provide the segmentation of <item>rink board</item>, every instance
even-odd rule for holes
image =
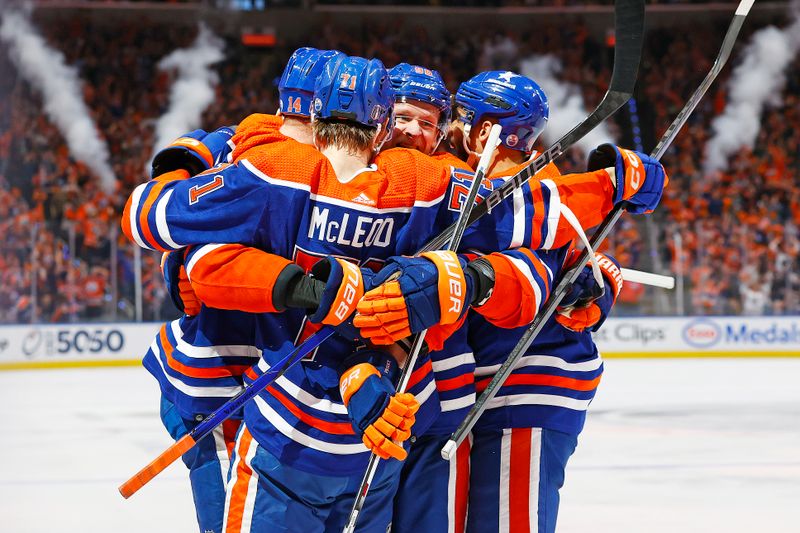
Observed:
[[[786,317],[625,317],[608,319],[595,339],[602,354],[605,358],[626,357],[644,358],[655,357],[800,357],[800,316]],[[86,323],[81,324],[29,325],[0,326],[0,370],[43,368],[117,366],[137,365],[157,334],[160,323]]]

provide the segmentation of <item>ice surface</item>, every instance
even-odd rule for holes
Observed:
[[[603,381],[567,473],[559,521],[559,533],[722,532],[798,533],[800,524],[800,359],[613,360],[607,361]],[[0,531],[12,533],[44,532],[185,533],[197,531],[186,470],[180,462],[171,467],[127,501],[121,498],[116,487],[171,443],[157,416],[158,392],[155,382],[142,368],[0,372],[0,400],[3,428],[0,444]]]

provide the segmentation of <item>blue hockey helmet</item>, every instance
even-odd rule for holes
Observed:
[[[281,114],[305,117],[310,117],[311,105],[316,80],[329,60],[345,54],[334,50],[320,50],[309,47],[304,47],[296,50],[290,58],[281,76],[278,86]]]
[[[434,106],[440,112],[438,128],[442,136],[446,133],[450,120],[451,96],[444,83],[438,71],[406,63],[401,63],[389,70],[390,80],[395,93],[395,102],[401,102],[414,101],[423,102]]]
[[[312,119],[338,119],[347,120],[371,127],[380,127],[389,118],[389,123],[386,127],[390,136],[393,128],[393,116],[394,94],[387,70],[379,59],[368,60],[362,57],[342,55],[328,62],[316,82],[312,110]]]
[[[534,143],[545,127],[549,116],[549,108],[546,96],[538,84],[529,78],[509,71],[486,71],[461,84],[455,96],[458,118],[468,126],[472,127],[485,117],[496,118],[502,129],[500,138],[502,143],[509,148],[529,153],[532,149]]]

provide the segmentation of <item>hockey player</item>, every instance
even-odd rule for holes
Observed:
[[[601,293],[589,271],[582,272],[557,320],[571,329],[566,329],[552,320],[522,360],[519,370],[512,375],[474,431],[472,444],[468,439],[461,448],[472,446],[467,531],[508,531],[510,526],[519,531],[553,531],[558,507],[558,491],[563,483],[565,463],[573,451],[585,416],[585,409],[593,396],[603,366],[587,329],[599,327],[621,286],[621,273],[612,259],[600,257],[610,287]],[[485,72],[462,84],[456,96],[457,118],[451,128],[454,145],[464,148],[469,161],[476,162],[494,122],[502,126],[502,145],[496,150],[490,170],[492,178],[514,175],[528,159],[534,142],[546,123],[548,110],[544,93],[533,81],[509,72]],[[482,390],[526,328],[499,336],[495,327],[509,325],[471,312],[468,319],[469,345],[474,351],[477,362],[478,391]],[[456,482],[447,495],[449,523],[434,530],[458,531],[464,528],[464,485]],[[609,173],[626,172],[617,166],[620,150],[607,145],[594,154],[590,164],[596,168],[609,167]],[[382,317],[374,309],[393,305],[376,290],[371,302],[360,304],[356,325]],[[548,253],[554,265],[546,278],[552,284],[566,258],[567,247]],[[662,166],[643,155],[628,152],[625,157],[640,158],[649,171],[663,176]],[[512,292],[504,290],[509,310],[524,306],[527,298],[515,298]],[[460,449],[450,471],[465,471],[464,450]],[[553,177],[559,174],[551,164],[536,177]],[[401,290],[399,306],[395,296],[395,307],[415,303]],[[652,210],[659,198],[655,197],[639,206],[641,211]],[[405,276],[418,281],[420,276],[403,273],[395,283],[402,287]],[[527,312],[531,320],[537,311],[531,305]],[[420,507],[414,517],[425,516],[425,509]],[[417,260],[410,267],[423,268],[424,264]],[[410,308],[406,314],[412,316],[417,313]],[[431,459],[431,470],[438,468]]]
[[[162,421],[172,437],[179,439],[228,399],[240,391],[242,385],[241,373],[260,359],[258,350],[250,348],[235,335],[228,335],[223,331],[210,336],[203,333],[207,312],[200,318],[201,304],[186,276],[182,251],[164,253],[162,267],[173,301],[187,316],[164,326],[144,358],[143,365],[158,380],[162,394],[160,410]],[[251,143],[260,135],[277,131],[286,138],[310,144],[310,107],[314,83],[327,61],[333,57],[342,56],[340,52],[301,48],[293,53],[282,75],[278,86],[281,109],[278,116],[254,114],[242,121],[236,134],[229,128],[223,128],[207,135],[201,129],[186,135],[159,152],[154,158],[152,176],[157,179],[185,175],[194,175],[234,156],[236,143]],[[182,458],[190,471],[190,478],[198,523],[202,532],[221,532],[230,455],[240,420],[233,418],[226,421]],[[194,368],[191,361],[202,361],[202,365]],[[165,340],[171,335],[175,343]]]

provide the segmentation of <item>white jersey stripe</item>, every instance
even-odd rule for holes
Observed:
[[[591,360],[579,363],[569,363],[563,359],[557,357],[544,355],[532,355],[522,357],[515,366],[515,369],[531,366],[540,366],[557,368],[562,370],[578,372],[588,372],[598,370],[602,364],[602,360],[599,356]],[[475,370],[476,377],[481,377],[495,374],[501,366],[501,364],[486,366],[477,366]]]
[[[455,368],[464,364],[474,363],[474,356],[472,352],[468,352],[462,354],[454,355],[438,361],[432,361],[432,367],[435,372],[441,372]]]
[[[175,189],[171,189],[156,203],[156,228],[160,238],[169,247],[173,249],[178,249],[182,247],[172,239],[166,219],[166,211],[167,205]]]
[[[525,235],[526,223],[525,203],[522,190],[521,188],[518,188],[513,191],[513,222],[512,239],[509,248],[515,248],[519,247],[523,244]]]
[[[447,533],[455,533],[455,522],[456,493],[458,473],[458,466],[457,455],[449,459],[448,466],[447,502]]]
[[[208,244],[200,247],[193,253],[191,258],[186,266],[186,270],[187,276],[191,282],[192,273],[191,272],[198,262],[201,259],[209,253],[225,245],[223,244]]]
[[[509,498],[510,494],[510,482],[511,474],[510,470],[511,456],[511,429],[504,429],[501,439],[500,462],[499,488],[498,533],[508,533],[510,526],[510,502]]]
[[[435,390],[436,388],[434,380],[431,380],[428,384],[420,393],[415,395],[417,401],[421,404],[428,400]]]
[[[249,481],[242,515],[241,532],[251,532],[252,520],[255,508],[255,502],[258,492],[258,482],[259,476],[257,470],[252,467],[252,462],[255,456],[259,446],[255,438],[253,438],[247,451],[246,462],[252,472]]]
[[[445,400],[440,400],[441,410],[443,412],[447,412],[454,411],[472,406],[475,402],[476,397],[474,392],[460,398]]]
[[[529,495],[529,521],[530,533],[538,533],[539,498],[540,492],[539,486],[540,482],[540,474],[542,443],[542,428],[531,428],[531,454],[530,458]]]
[[[249,357],[258,360],[261,356],[260,350],[256,347],[251,345],[216,345],[204,347],[193,346],[182,339],[183,332],[180,328],[180,320],[176,320],[170,323],[173,335],[177,341],[175,349],[181,352],[185,356],[196,359],[201,359],[219,357]]]
[[[129,216],[132,236],[137,244],[141,247],[152,250],[153,248],[146,244],[142,238],[139,231],[137,214],[139,206],[144,189],[147,185],[147,183],[143,183],[135,188],[131,197],[131,206]]]
[[[242,159],[238,163],[243,165],[250,172],[259,178],[268,183],[282,187],[303,190],[309,193],[311,189],[310,185],[301,183],[278,179],[270,177],[265,174],[246,159]]]
[[[201,398],[215,397],[220,398],[229,398],[234,396],[242,390],[242,386],[237,385],[221,387],[219,386],[203,386],[197,387],[189,385],[169,374],[165,369],[162,359],[162,353],[155,339],[150,348],[154,353],[164,375],[170,383],[174,387],[181,392],[192,397]]]
[[[309,192],[309,198],[314,201],[322,202],[358,211],[376,214],[393,213],[407,213],[411,212],[413,208],[422,208],[435,206],[443,201],[445,194],[431,200],[425,201],[416,200],[412,207],[382,208],[377,208],[358,203],[317,194],[311,192],[310,185],[306,184],[277,179],[266,175],[246,159],[240,161],[248,170],[265,182],[283,187],[297,189]]]
[[[541,184],[547,187],[550,191],[550,200],[547,213],[548,213],[547,219],[548,233],[542,248],[549,249],[553,246],[555,239],[561,214],[560,197],[556,184],[550,179],[541,180]]]
[[[230,472],[231,476],[227,479],[226,488],[226,493],[223,518],[223,530],[227,529],[226,527],[228,520],[232,493],[238,479],[238,466],[242,459],[242,457],[239,452],[240,448],[240,442],[245,431],[245,427],[243,424],[239,430],[234,443],[234,452],[233,463]]]
[[[487,402],[487,409],[494,409],[510,406],[525,405],[546,405],[550,406],[561,407],[578,411],[586,411],[592,400],[579,400],[559,395],[543,394],[519,394],[515,395],[500,395]]]
[[[369,452],[363,443],[345,444],[337,444],[323,441],[312,437],[300,431],[291,424],[290,424],[271,408],[263,398],[256,396],[255,401],[261,413],[278,431],[288,438],[300,444],[309,448],[328,453],[339,455],[352,455]]]
[[[294,399],[307,406],[321,411],[346,415],[348,410],[343,404],[330,401],[330,400],[319,398],[302,389],[284,376],[282,376],[274,382],[283,389]],[[258,363],[259,369],[263,372],[269,371],[270,365],[262,358]]]
[[[534,293],[536,310],[538,310],[542,304],[542,297],[541,290],[527,263],[517,258],[510,256],[506,256],[516,268],[525,276],[532,288]]]
[[[221,474],[223,482],[227,479],[230,463],[230,459],[228,455],[228,451],[224,436],[223,426],[220,424],[212,431],[212,435],[215,445],[216,454],[220,465]]]

